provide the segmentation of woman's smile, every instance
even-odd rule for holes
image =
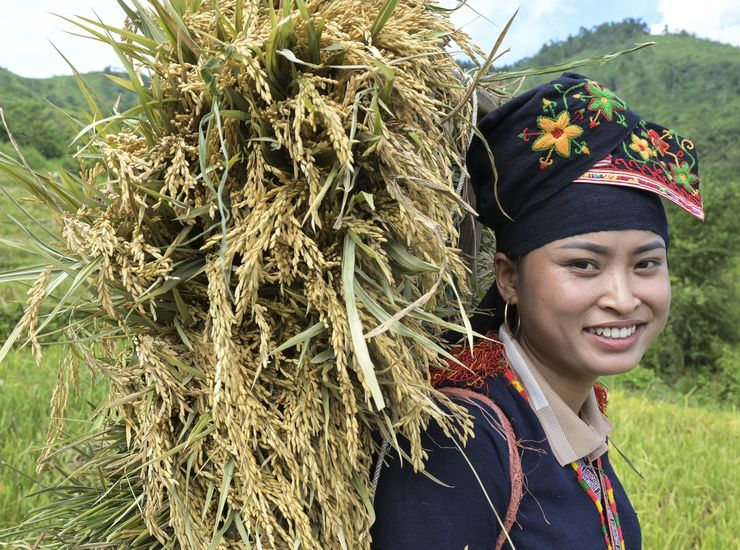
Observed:
[[[623,351],[628,350],[637,343],[644,327],[646,323],[632,323],[627,325],[611,325],[597,328],[591,327],[584,331],[586,336],[592,344],[599,346],[606,350],[613,351]]]

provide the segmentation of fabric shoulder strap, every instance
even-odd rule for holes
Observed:
[[[498,405],[488,396],[468,389],[456,387],[446,387],[438,390],[451,398],[455,398],[472,404],[477,401],[476,406],[483,405],[495,412],[501,425],[501,431],[507,442],[509,454],[509,468],[511,483],[511,497],[503,523],[504,528],[496,541],[495,549],[500,550],[508,539],[511,544],[508,534],[515,521],[523,495],[524,485],[524,475],[522,470],[521,459],[514,431],[510,421]]]

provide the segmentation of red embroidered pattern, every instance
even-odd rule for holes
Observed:
[[[526,401],[530,400],[523,386],[511,368],[505,356],[503,344],[499,341],[497,333],[489,332],[486,339],[479,340],[472,348],[464,347],[458,350],[454,355],[462,364],[449,360],[444,368],[434,369],[431,374],[432,385],[437,388],[449,382],[454,386],[479,389],[483,387],[487,378],[503,375],[510,385],[514,387]]]
[[[448,360],[446,367],[432,370],[431,381],[433,386],[438,387],[447,382],[459,387],[481,388],[487,378],[503,374],[508,367],[503,351],[503,345],[496,340],[497,335],[491,332],[487,336],[492,340],[482,339],[477,342],[472,349],[464,347],[454,354],[461,364]]]
[[[606,416],[606,412],[608,404],[608,397],[606,388],[598,382],[594,384],[594,392],[600,412]]]

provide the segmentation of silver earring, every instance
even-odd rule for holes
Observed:
[[[520,318],[517,313],[516,326],[516,330],[512,332],[509,322],[509,314],[508,312],[510,304],[508,300],[505,302],[504,313],[504,325],[513,338],[517,336],[520,329]]]

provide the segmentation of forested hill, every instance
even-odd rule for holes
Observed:
[[[705,199],[706,222],[701,223],[674,207],[666,207],[670,220],[670,253],[673,300],[670,324],[643,361],[664,380],[688,389],[695,386],[703,387],[720,399],[740,403],[740,238],[740,156],[735,145],[740,126],[740,48],[694,37],[686,33],[651,36],[641,21],[628,20],[621,23],[609,23],[590,29],[582,29],[576,36],[546,45],[536,55],[507,68],[516,69],[545,66],[617,52],[645,42],[654,41],[654,45],[623,56],[597,67],[585,67],[577,70],[609,87],[645,118],[674,129],[695,142],[699,152],[702,195]],[[522,90],[555,77],[551,76],[527,78]]]
[[[34,79],[21,77],[0,67],[0,106],[5,112],[8,122],[15,137],[22,146],[35,149],[45,158],[61,157],[65,154],[67,145],[79,129],[60,110],[60,108],[74,116],[86,109],[86,102],[73,76],[60,76],[42,79]],[[83,74],[87,84],[101,106],[112,107],[120,99],[119,108],[123,110],[132,107],[134,96],[110,80],[104,72]],[[6,132],[0,125],[0,145],[8,140]]]

